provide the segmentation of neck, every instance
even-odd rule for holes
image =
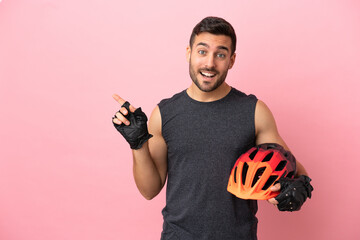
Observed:
[[[193,83],[191,85],[187,90],[187,94],[193,99],[197,101],[204,102],[210,102],[215,101],[221,99],[227,95],[230,92],[231,88],[228,84],[224,82],[222,85],[221,85],[216,89],[210,92],[205,92],[201,90]]]

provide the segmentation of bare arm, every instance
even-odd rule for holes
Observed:
[[[136,184],[140,192],[145,198],[149,200],[155,197],[161,190],[165,184],[167,173],[167,147],[161,133],[161,115],[158,107],[156,107],[153,112],[149,120],[148,127],[149,132],[154,136],[144,143],[140,149],[132,149],[133,157],[133,173]],[[126,109],[123,106],[120,110],[121,114],[116,112],[116,118],[112,119],[115,124],[123,124],[128,125],[131,123],[125,118],[128,113]],[[112,97],[122,106],[125,101],[116,94]],[[130,104],[129,110],[133,112],[137,109]]]
[[[255,115],[256,140],[257,145],[264,143],[277,143],[283,146],[286,150],[290,150],[284,141],[279,134],[277,128],[275,120],[270,110],[265,103],[260,100],[259,99],[256,106]],[[296,176],[304,175],[308,175],[305,169],[302,164],[298,161],[296,161]]]
[[[286,144],[279,134],[277,128],[275,120],[270,110],[265,103],[259,100],[256,106],[255,115],[256,140],[256,144],[269,143],[277,143],[283,146],[286,150],[290,150]],[[296,172],[295,176],[308,175],[304,167],[300,162],[296,160]],[[271,188],[272,191],[280,191],[281,187],[279,183],[278,183]],[[279,202],[274,198],[268,199],[268,202],[276,206]]]
[[[137,150],[133,150],[133,172],[136,184],[140,192],[145,198],[149,200],[153,198],[160,192],[164,185],[166,180],[167,172],[167,147],[161,133],[161,117],[160,112],[158,107],[156,107],[153,112],[149,120],[149,131],[153,136],[141,149]]]

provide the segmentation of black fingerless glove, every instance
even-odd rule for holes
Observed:
[[[280,211],[298,211],[306,200],[307,198],[311,198],[311,192],[314,190],[310,183],[311,179],[305,175],[301,175],[300,177],[294,179],[286,178],[281,178],[279,181],[281,188],[280,194],[275,198],[279,203],[277,206]]]
[[[130,123],[128,126],[123,123],[119,125],[120,124],[113,123],[115,127],[123,136],[130,145],[131,149],[140,149],[145,142],[153,136],[148,132],[147,123],[147,117],[144,112],[142,112],[141,108],[136,108],[135,112],[131,112],[129,108],[130,105],[129,102],[126,102],[121,106],[126,108],[128,112],[129,113],[125,116]],[[115,118],[114,116],[113,119]]]

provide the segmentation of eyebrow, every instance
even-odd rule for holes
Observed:
[[[216,48],[219,49],[225,50],[229,52],[229,49],[225,46],[223,46],[221,45]],[[198,45],[203,46],[204,46],[208,48],[209,48],[209,45],[205,43],[201,42],[200,42],[195,46],[200,46]]]

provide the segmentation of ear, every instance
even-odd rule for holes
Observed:
[[[190,46],[187,46],[186,51],[186,58],[187,62],[190,62],[191,48]]]
[[[232,53],[234,54],[230,57],[230,61],[229,68],[227,69],[231,69],[233,66],[235,62],[236,57],[236,53]]]

